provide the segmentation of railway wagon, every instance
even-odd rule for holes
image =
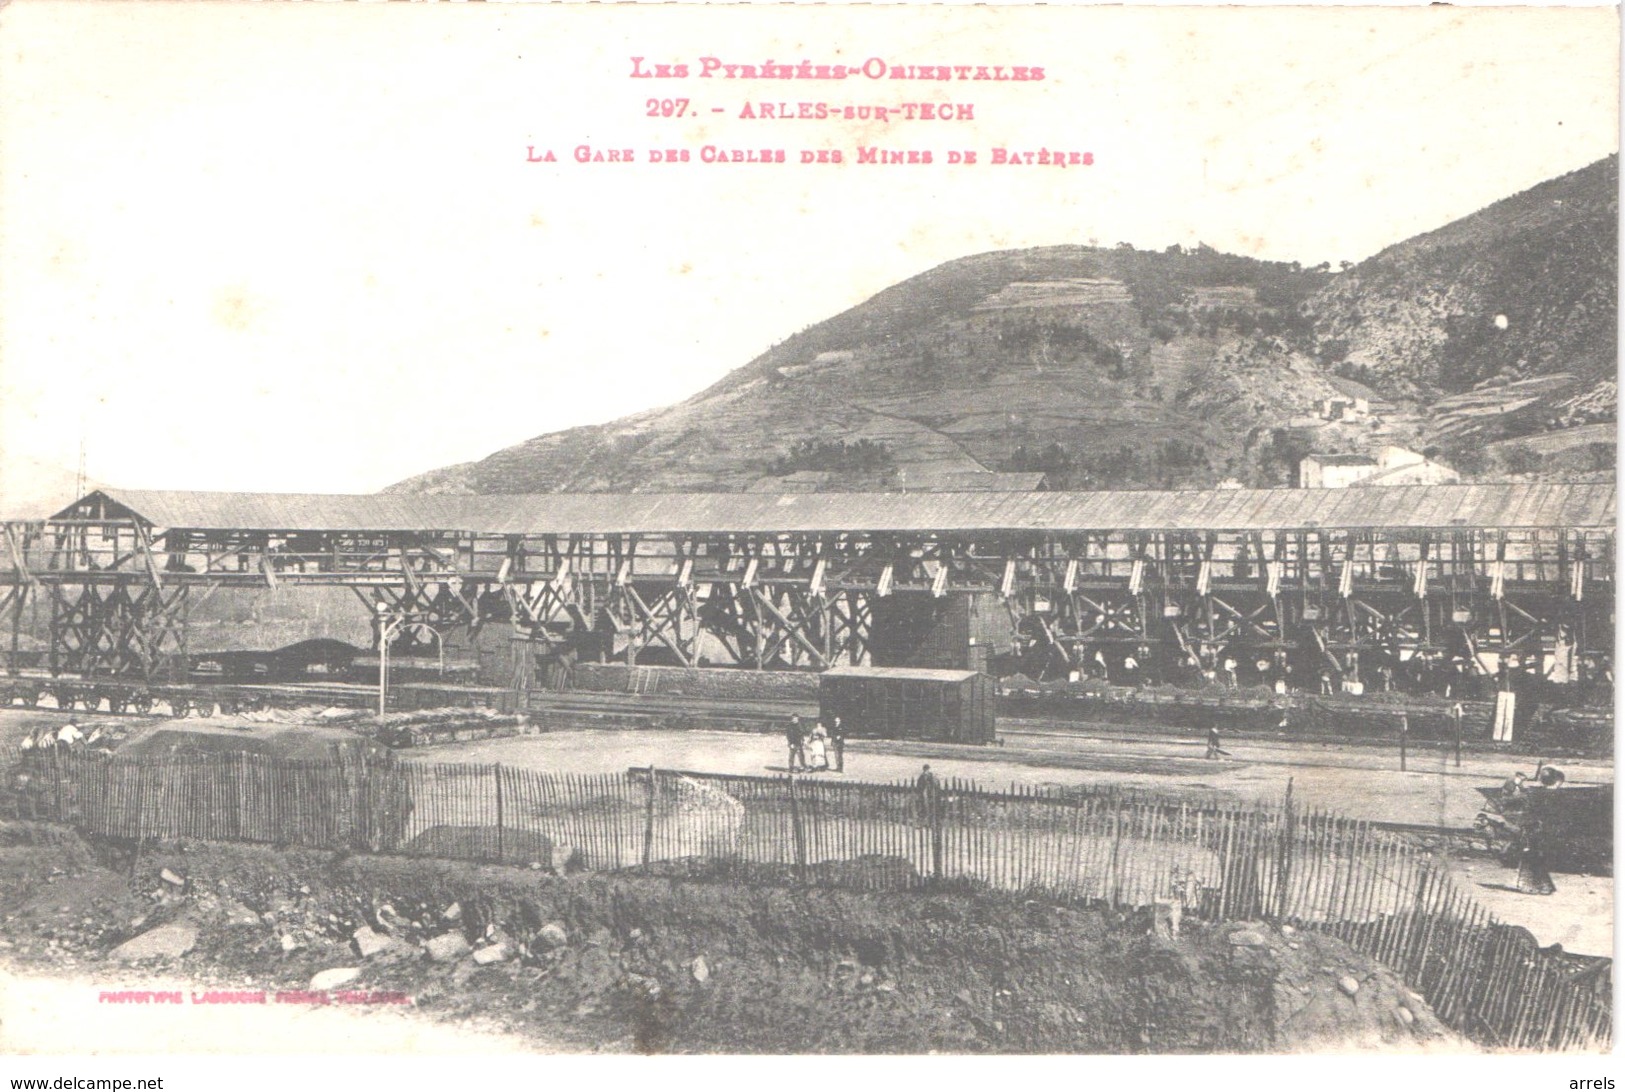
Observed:
[[[995,736],[995,692],[992,678],[974,671],[883,667],[835,667],[820,675],[820,715],[826,725],[838,714],[848,735],[858,737],[979,744],[991,743]]]
[[[212,652],[190,656],[187,669],[187,681],[201,683],[291,683],[307,681],[364,682],[367,651],[343,642],[330,639],[311,639],[269,651],[236,650]]]

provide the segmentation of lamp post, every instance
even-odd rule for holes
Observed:
[[[380,604],[379,615],[379,685],[378,714],[381,718],[386,713],[388,685],[389,643],[401,630],[414,630],[425,631],[432,635],[436,644],[438,672],[444,676],[444,649],[443,638],[439,631],[426,623],[410,621],[404,617],[386,620],[384,607]]]
[[[413,629],[429,633],[434,638],[437,654],[437,673],[443,677],[444,673],[444,652],[443,637],[437,629],[425,623],[411,623],[406,628]]]
[[[379,604],[379,677],[378,714],[380,718],[386,714],[388,683],[388,653],[390,642],[405,622],[402,618],[390,619],[386,617],[384,604]]]

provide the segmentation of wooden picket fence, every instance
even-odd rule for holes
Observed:
[[[1524,931],[1501,925],[1451,880],[1443,861],[1411,838],[1363,821],[1298,808],[1289,800],[1264,804],[1188,799],[1107,787],[990,789],[967,781],[881,783],[739,776],[650,769],[603,775],[554,774],[497,765],[410,764],[357,756],[330,761],[296,761],[237,753],[124,758],[74,754],[25,762],[11,801],[14,813],[71,823],[89,834],[134,840],[210,839],[600,870],[644,868],[684,874],[870,890],[988,888],[1059,901],[1134,909],[1177,900],[1184,914],[1211,921],[1267,919],[1333,935],[1398,972],[1448,1024],[1482,1043],[1520,1050],[1603,1049],[1612,1039],[1610,979],[1577,975],[1562,959],[1533,947]]]

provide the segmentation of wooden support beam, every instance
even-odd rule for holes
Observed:
[[[3,525],[9,552],[12,558],[17,579],[29,585],[38,585],[38,581],[29,568],[26,561],[24,552],[17,540],[12,523],[7,523]]]

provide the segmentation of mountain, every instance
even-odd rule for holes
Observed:
[[[990,470],[1047,472],[1057,487],[1212,484],[1244,462],[1248,436],[1262,418],[1288,417],[1336,389],[1313,358],[1287,349],[1303,303],[1332,277],[1329,272],[1224,255],[1206,248],[1161,252],[1061,246],[981,255],[953,261],[882,292],[850,310],[788,339],[711,387],[676,406],[535,438],[471,464],[434,471],[393,488],[415,491],[743,490],[767,477],[814,473],[824,489],[930,488],[949,478]]]
[[[1614,419],[1617,158],[1612,157],[1389,249],[1341,272],[1170,246],[1166,251],[1060,246],[975,255],[941,265],[789,338],[682,404],[542,436],[476,461],[428,472],[391,487],[393,491],[453,492],[834,490],[965,488],[991,471],[1043,473],[1055,488],[1201,488],[1229,479],[1255,486],[1290,483],[1298,459],[1309,450],[1366,451],[1387,443],[1438,449],[1473,477],[1612,471],[1612,442],[1597,425]],[[1362,400],[1362,415],[1328,422],[1322,405],[1335,399]]]
[[[0,520],[42,519],[63,509],[84,493],[103,486],[95,482],[81,482],[76,473],[56,464],[30,457],[14,456],[0,459]]]
[[[1554,455],[1570,440],[1585,445],[1601,434],[1595,425],[1617,419],[1618,156],[1613,156],[1504,200],[1440,229],[1394,245],[1334,279],[1309,302],[1317,357],[1334,371],[1391,397],[1418,398],[1430,408],[1427,439],[1456,457],[1492,443],[1541,436],[1529,449]]]

